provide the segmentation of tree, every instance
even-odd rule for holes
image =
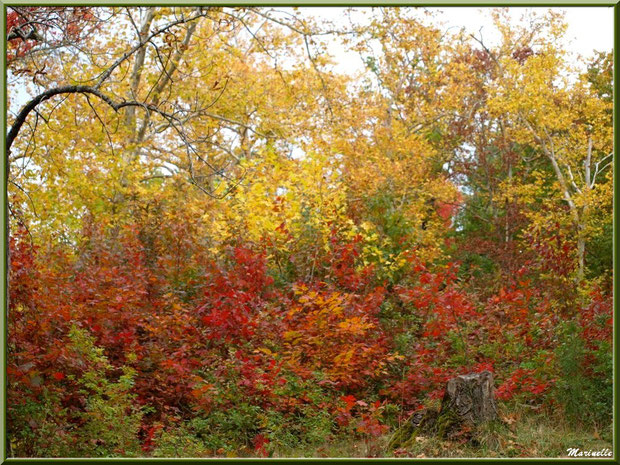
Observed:
[[[45,75],[45,59],[42,67],[38,67],[42,53],[48,55],[60,49],[69,48],[79,51],[80,44],[98,29],[104,21],[111,19],[98,16],[102,11],[87,7],[21,7],[13,6],[8,8],[7,19],[7,64],[12,72],[18,74],[27,74],[36,79],[38,75]],[[34,69],[29,68],[32,64]]]
[[[67,37],[75,41],[82,40],[81,51],[74,56],[63,55],[63,59],[82,70],[78,76],[56,62],[53,70],[46,71],[45,81],[37,82],[37,94],[23,105],[11,122],[6,145],[9,164],[27,156],[27,150],[11,154],[15,140],[30,116],[35,116],[30,133],[34,133],[40,118],[46,121],[38,107],[49,100],[74,94],[83,96],[99,122],[103,124],[102,103],[115,113],[124,112],[123,119],[129,141],[136,147],[122,155],[127,163],[141,155],[138,146],[148,139],[147,135],[160,134],[159,141],[172,134],[168,142],[183,147],[186,153],[184,167],[191,182],[208,194],[218,196],[205,179],[226,174],[223,167],[239,156],[219,141],[195,134],[192,125],[201,125],[219,131],[227,130],[235,133],[234,142],[249,152],[253,138],[268,139],[274,135],[273,131],[260,132],[254,114],[257,110],[249,108],[240,114],[230,110],[220,114],[210,111],[227,90],[230,78],[225,72],[212,76],[213,80],[206,88],[185,89],[176,81],[182,67],[184,77],[207,77],[204,70],[187,61],[187,55],[192,53],[192,60],[198,56],[198,39],[211,44],[215,59],[263,54],[273,59],[270,41],[291,42],[293,35],[306,44],[306,50],[315,70],[320,71],[308,42],[314,36],[331,32],[318,30],[316,26],[295,16],[282,18],[276,12],[254,8],[225,9],[213,7],[181,8],[160,8],[150,7],[137,9],[106,9],[124,26],[120,29],[106,21],[96,23],[99,36],[114,37],[110,53],[103,52],[92,35],[80,36],[71,33],[80,23],[72,18],[79,14],[71,9],[16,11],[20,18],[28,13],[32,19],[15,22],[8,32],[9,41],[29,42],[43,41],[39,30],[58,29],[63,36],[54,43],[58,47],[69,45]],[[204,149],[213,151],[219,145],[219,157],[225,162],[217,163],[203,156]],[[55,21],[53,15],[46,16],[49,22],[37,29],[38,18],[52,12],[66,21]],[[227,50],[224,44],[230,39],[235,45]],[[92,18],[89,14],[81,12],[79,17]],[[134,38],[128,37],[128,30],[133,30]],[[282,73],[276,64],[275,69],[282,79]],[[267,35],[254,30],[269,30]]]
[[[509,115],[511,124],[508,133],[518,143],[531,146],[545,157],[551,167],[559,191],[568,208],[575,233],[576,240],[577,280],[584,279],[586,243],[592,232],[592,211],[610,200],[609,184],[602,182],[606,170],[612,165],[612,128],[610,116],[611,102],[602,98],[588,80],[588,74],[582,74],[572,83],[568,78],[572,71],[562,52],[553,45],[562,34],[564,25],[557,19],[552,17],[549,22],[549,33],[554,39],[543,45],[536,36],[530,35],[531,43],[517,42],[517,37],[524,37],[523,31],[513,31],[506,24],[502,28],[504,39],[504,53],[497,57],[500,74],[496,82],[490,84],[489,113],[496,115]]]
[[[343,125],[337,130],[332,148],[342,156],[342,171],[349,193],[351,213],[360,225],[367,221],[375,225],[373,229],[384,242],[382,247],[391,251],[384,259],[391,262],[407,247],[419,246],[428,257],[440,256],[453,210],[442,217],[441,209],[454,210],[459,203],[459,194],[444,167],[446,148],[458,144],[456,132],[451,130],[462,120],[464,101],[456,97],[462,85],[455,78],[456,69],[451,57],[462,47],[458,37],[444,37],[439,28],[424,23],[423,18],[410,10],[398,8],[379,8],[368,25],[358,26],[352,46],[366,65],[366,77],[355,89],[343,114]]]

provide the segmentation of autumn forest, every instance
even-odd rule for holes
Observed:
[[[610,49],[579,57],[563,44],[568,24],[560,10],[485,10],[487,26],[476,33],[443,25],[441,13],[429,8],[337,8],[329,18],[315,15],[312,8],[232,7],[7,7],[7,137],[9,274],[7,332],[7,457],[567,457],[572,449],[603,454],[612,451],[613,382],[612,377],[613,56]],[[453,395],[464,395],[472,407],[463,412],[462,401],[448,402]],[[344,56],[356,58],[356,67],[343,65]]]

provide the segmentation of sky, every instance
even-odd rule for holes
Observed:
[[[587,56],[592,55],[593,50],[604,51],[612,50],[614,33],[612,7],[555,7],[554,10],[561,10],[565,12],[568,28],[565,38],[565,45],[567,49],[579,54]],[[478,35],[481,27],[485,42],[492,46],[494,38],[492,32],[494,28],[489,13],[492,8],[468,7],[446,7],[440,8],[424,7],[429,10],[436,10],[441,12],[440,17],[444,24],[444,28],[457,27],[465,27],[467,32]],[[363,70],[363,64],[358,54],[354,52],[346,52],[335,40],[328,48],[336,63],[334,71],[351,73]],[[344,26],[348,25],[348,21],[343,13],[344,7],[306,7],[299,10],[306,10],[314,16],[325,19]],[[12,88],[13,96],[13,104],[10,109],[14,111],[28,100],[29,95],[25,88]],[[516,18],[520,17],[526,7],[510,7],[507,11]],[[546,7],[526,8],[532,10],[547,11]],[[360,10],[370,10],[369,7],[356,7]],[[356,15],[357,20],[365,15]],[[277,8],[283,10],[288,8]]]
[[[614,30],[613,19],[613,7],[554,7],[553,10],[564,11],[568,28],[565,38],[565,45],[568,50],[586,56],[592,56],[593,50],[602,51],[608,51],[613,49]],[[485,43],[493,44],[494,37],[492,33],[494,28],[489,13],[491,7],[484,8],[476,7],[447,7],[439,8],[425,7],[429,10],[436,10],[441,12],[440,17],[446,28],[453,27],[460,28],[464,26],[467,32],[478,35],[481,27]],[[335,44],[329,49],[336,59],[337,63],[336,70],[341,71],[361,70],[362,64],[358,55],[354,53],[346,53]],[[313,15],[333,21],[337,23],[344,20],[341,8],[320,7],[322,8],[309,8]],[[508,12],[516,19],[522,15],[526,7],[509,7]],[[550,8],[546,7],[526,8],[543,13]]]
[[[580,54],[589,55],[595,50],[611,50],[613,46],[613,7],[563,7],[553,9],[565,11],[568,28],[566,38],[569,49]],[[483,32],[486,30],[491,31],[493,27],[484,9],[473,7],[452,7],[442,9],[450,26],[465,26],[470,33],[477,33],[481,25],[484,27]],[[510,7],[509,12],[518,17],[526,8],[522,7]],[[526,9],[544,12],[549,8],[528,8]]]

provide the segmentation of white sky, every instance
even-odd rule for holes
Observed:
[[[566,44],[570,50],[583,55],[591,55],[593,50],[603,51],[612,49],[614,36],[613,13],[613,7],[563,7],[552,9],[565,12],[565,19],[568,25],[566,36]],[[494,27],[489,19],[488,12],[491,8],[463,7],[451,7],[439,9],[443,11],[446,19],[446,23],[450,26],[464,26],[470,33],[477,33],[481,26],[489,33]],[[517,18],[527,9],[543,12],[550,9],[546,7],[533,8],[517,7],[510,7],[509,12]]]
[[[565,12],[565,19],[568,25],[568,29],[565,38],[565,47],[575,53],[586,56],[591,56],[594,50],[601,51],[609,51],[613,49],[614,29],[612,7],[555,7],[554,10]],[[465,27],[466,31],[478,35],[481,26],[485,42],[492,46],[495,39],[492,33],[494,29],[489,13],[492,7],[483,8],[477,7],[446,7],[440,8],[424,7],[428,10],[433,10],[441,12],[438,19],[444,22],[445,28],[452,27],[460,28]],[[336,45],[330,48],[330,54],[336,57],[338,64],[335,70],[344,71],[361,70],[362,64],[358,55],[354,53],[346,53]],[[307,9],[314,15],[333,21],[338,24],[344,21],[343,9],[336,7],[315,7]],[[517,20],[526,9],[543,12],[548,11],[547,7],[528,8],[524,7],[509,7],[508,12]],[[364,6],[356,8],[362,10]]]

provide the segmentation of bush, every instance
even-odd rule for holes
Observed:
[[[38,395],[33,391],[27,393],[24,402],[9,410],[11,455],[22,457],[89,457],[138,456],[141,450],[138,435],[143,412],[136,404],[136,396],[130,393],[135,373],[131,368],[122,367],[116,381],[111,380],[115,371],[103,354],[103,350],[95,345],[93,337],[86,331],[73,326],[69,333],[68,353],[72,359],[72,365],[83,369],[74,373],[54,372],[55,383],[44,387]]]
[[[79,392],[85,397],[85,409],[79,412],[76,419],[79,426],[75,429],[76,442],[74,456],[99,456],[103,457],[124,456],[138,456],[141,450],[138,435],[143,414],[140,407],[136,406],[136,396],[130,393],[134,383],[135,370],[122,366],[120,375],[115,382],[110,380],[113,368],[103,354],[103,350],[95,346],[93,338],[84,330],[73,327],[68,335],[78,360],[83,360],[89,368],[77,381],[81,388]]]
[[[584,330],[574,322],[565,323],[561,331],[561,340],[556,352],[556,361],[559,377],[556,383],[555,397],[559,404],[563,406],[567,418],[572,422],[585,425],[606,426],[611,423],[613,408],[612,350],[609,341],[597,341],[594,347],[588,347],[588,342],[584,337]]]

